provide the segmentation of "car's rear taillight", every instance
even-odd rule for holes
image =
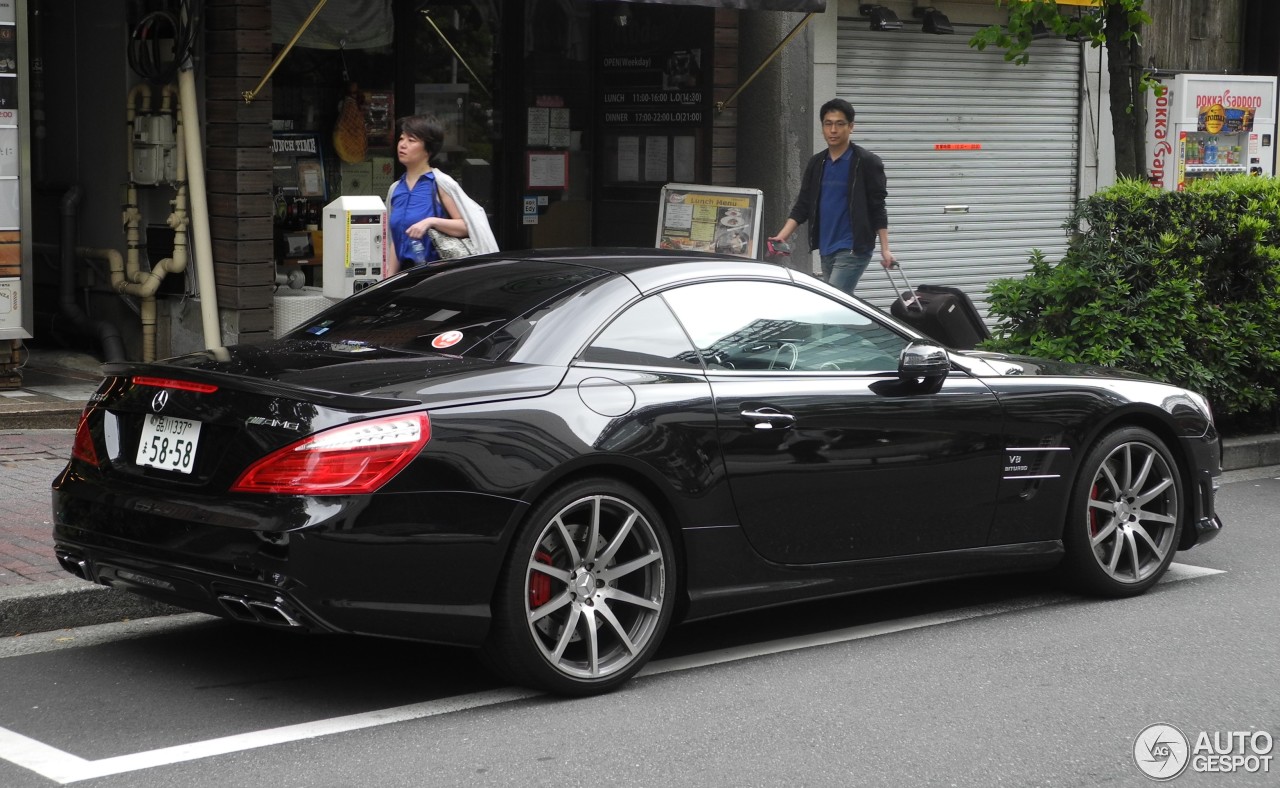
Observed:
[[[426,413],[414,413],[353,423],[315,434],[267,455],[250,466],[231,487],[231,492],[274,493],[301,495],[341,495],[370,493],[378,489],[410,462],[430,439],[430,421]]]
[[[176,379],[162,378],[151,376],[132,376],[131,380],[135,385],[156,387],[187,391],[203,394],[213,393],[218,390],[218,386],[212,384],[200,383]]]
[[[79,421],[74,438],[71,454],[73,459],[77,459],[95,466],[100,464],[90,429],[88,425],[89,408],[86,408]]]

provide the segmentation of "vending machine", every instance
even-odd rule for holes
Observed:
[[[1277,78],[1273,76],[1179,74],[1161,81],[1149,98],[1147,144],[1151,182],[1161,188],[1181,191],[1194,179],[1234,173],[1271,176],[1275,174],[1277,118]]]
[[[384,278],[389,250],[387,242],[387,211],[382,199],[376,196],[342,196],[325,206],[323,220],[323,295],[330,298],[344,298],[375,284]]]

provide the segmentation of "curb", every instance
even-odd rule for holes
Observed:
[[[98,585],[74,578],[63,580],[0,588],[0,637],[10,637],[24,634],[189,612],[178,608],[151,600],[134,593]]]
[[[76,429],[83,411],[83,404],[72,407],[57,406],[46,408],[27,409],[8,412],[0,411],[0,429],[12,430],[35,429]]]
[[[1280,434],[1265,435],[1223,439],[1223,472],[1263,466],[1280,465]]]

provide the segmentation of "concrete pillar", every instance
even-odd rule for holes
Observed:
[[[782,226],[797,194],[805,162],[818,148],[814,146],[817,127],[814,99],[815,28],[824,21],[825,13],[814,18],[735,100],[738,111],[738,185],[762,189],[762,233],[766,236],[776,233]],[[800,13],[755,11],[742,13],[739,36],[739,77],[744,81],[805,16]],[[797,235],[796,251],[791,258],[791,265],[799,270],[812,271],[811,262],[805,251],[805,238]]]

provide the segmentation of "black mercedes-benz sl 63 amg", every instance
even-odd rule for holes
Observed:
[[[510,680],[568,695],[604,692],[627,680],[653,655],[671,623],[809,599],[964,576],[1051,570],[1085,593],[1113,597],[1141,594],[1158,581],[1176,554],[1216,535],[1221,526],[1213,505],[1221,451],[1209,405],[1199,394],[1126,372],[976,351],[951,351],[871,306],[785,267],[733,257],[649,250],[546,250],[485,256],[409,270],[339,302],[270,344],[214,349],[155,363],[111,363],[76,432],[72,459],[53,484],[56,552],[63,567],[81,578],[240,621],[304,631],[366,634],[469,646]]]

